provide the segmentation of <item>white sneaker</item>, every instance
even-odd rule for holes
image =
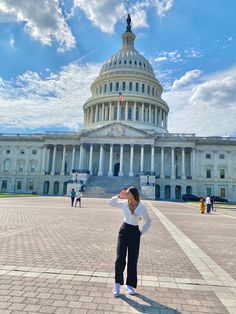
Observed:
[[[114,287],[113,292],[114,297],[118,297],[120,293],[120,284],[119,283],[115,283]]]
[[[135,294],[135,290],[132,286],[128,285],[126,285],[126,290],[129,295],[134,295]]]

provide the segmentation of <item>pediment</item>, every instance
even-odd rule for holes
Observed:
[[[83,133],[82,137],[95,138],[99,138],[103,137],[110,138],[144,138],[151,137],[149,136],[151,135],[144,131],[128,125],[119,122],[115,122],[108,125],[99,127],[95,129],[93,129]]]

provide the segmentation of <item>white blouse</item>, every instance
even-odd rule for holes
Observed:
[[[143,204],[139,203],[137,207],[133,213],[131,211],[128,206],[128,201],[123,199],[121,199],[117,196],[110,198],[109,202],[109,205],[123,209],[124,217],[124,222],[128,224],[136,226],[138,225],[141,218],[142,217],[143,218],[145,222],[142,227],[140,231],[142,234],[146,232],[150,227],[151,223],[151,220],[146,208]]]

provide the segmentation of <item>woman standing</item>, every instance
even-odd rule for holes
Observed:
[[[205,212],[205,204],[204,199],[202,196],[200,199],[200,210],[201,214],[204,214]]]
[[[116,298],[120,292],[120,286],[124,284],[123,273],[126,265],[126,261],[127,249],[128,251],[127,275],[126,284],[126,288],[127,292],[131,295],[135,294],[135,290],[133,289],[137,287],[137,265],[139,253],[140,240],[140,236],[148,230],[151,224],[151,220],[145,207],[140,201],[139,193],[136,187],[130,187],[130,188],[122,190],[119,195],[113,197],[109,202],[110,205],[123,209],[124,217],[124,222],[121,227],[119,231],[117,247],[117,256],[115,264],[115,283],[113,293]],[[138,224],[142,216],[145,222],[140,231]]]

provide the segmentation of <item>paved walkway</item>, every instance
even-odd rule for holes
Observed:
[[[122,219],[121,210],[107,206],[106,199],[83,199],[83,208],[69,208],[69,199],[61,197],[0,199],[0,314],[48,313],[147,313],[164,314],[227,313],[236,314],[236,217],[220,210],[211,215],[201,215],[195,205],[180,203],[145,201],[152,220],[152,227],[141,239],[141,246],[139,262],[139,284],[136,296],[130,297],[123,290],[120,298],[113,298],[112,289],[114,278],[114,265],[117,235]]]

